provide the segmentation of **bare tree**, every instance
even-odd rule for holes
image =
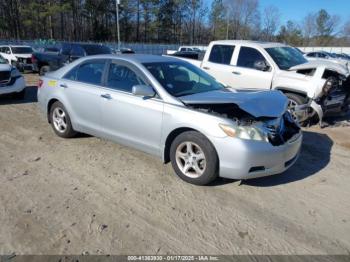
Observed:
[[[311,44],[312,42],[312,38],[315,36],[316,32],[316,14],[312,13],[310,13],[303,19],[302,24],[302,31],[304,39],[304,45],[307,46]]]
[[[280,24],[280,12],[278,8],[274,6],[270,5],[272,6],[268,6],[263,10],[262,25],[263,26],[262,33],[262,37],[264,40],[271,41],[275,39],[275,34]]]
[[[253,29],[259,27],[260,19],[258,8],[258,0],[226,0],[225,5],[227,9],[227,23],[231,25],[233,39],[250,39],[253,34]],[[228,31],[228,38],[230,38],[230,34]]]

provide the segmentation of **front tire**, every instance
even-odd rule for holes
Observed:
[[[73,129],[69,115],[67,111],[61,102],[57,101],[51,106],[50,111],[50,120],[52,127],[54,131],[59,137],[66,138],[71,138],[73,137],[78,133]]]
[[[173,168],[178,176],[185,181],[197,185],[206,185],[215,180],[218,176],[218,170],[219,160],[215,148],[207,138],[199,132],[193,131],[188,131],[183,133],[182,133],[175,138],[171,145],[170,152],[170,157]]]

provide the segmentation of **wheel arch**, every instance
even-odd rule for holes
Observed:
[[[212,145],[217,155],[218,156],[217,150],[212,142],[204,133],[197,129],[190,127],[178,127],[170,132],[167,136],[166,140],[165,141],[163,153],[163,161],[165,164],[170,162],[170,148],[172,143],[175,139],[176,137],[185,132],[190,131],[194,131],[199,133],[205,137],[207,138],[207,139]],[[220,163],[220,159],[218,157],[218,162]]]
[[[58,101],[59,103],[60,101],[60,100],[56,98],[51,98],[48,103],[47,106],[47,111],[46,109],[47,113],[47,117],[48,123],[51,123],[50,118],[50,111],[53,104]]]
[[[276,87],[275,90],[278,90],[282,92],[283,93],[290,93],[294,94],[299,95],[308,100],[309,98],[306,92],[301,91],[292,89],[293,88],[280,87]]]

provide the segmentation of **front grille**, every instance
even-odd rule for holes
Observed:
[[[11,75],[11,71],[0,71],[0,84],[4,84],[9,82],[10,80]]]
[[[269,141],[272,145],[277,146],[281,145],[285,143],[292,138],[292,137],[300,132],[300,128],[299,126],[293,119],[289,112],[287,111],[282,117],[268,122],[265,127],[267,131]]]
[[[17,58],[17,59],[19,63],[28,64],[32,64],[32,62],[31,58]]]

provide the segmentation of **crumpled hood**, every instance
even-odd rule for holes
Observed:
[[[347,67],[341,64],[334,62],[322,60],[313,60],[306,63],[295,66],[290,68],[289,71],[293,71],[306,69],[310,69],[320,67],[324,67],[331,70],[335,71],[340,74],[347,76],[349,75],[349,71]]]
[[[7,64],[0,64],[0,72],[3,71],[11,71],[12,67],[11,65]]]
[[[191,105],[198,104],[235,104],[242,110],[257,118],[260,117],[279,117],[284,114],[287,108],[288,102],[287,98],[282,92],[278,91],[269,91],[247,92],[233,92],[228,89],[218,90],[200,93],[185,96],[177,97],[185,104]]]

